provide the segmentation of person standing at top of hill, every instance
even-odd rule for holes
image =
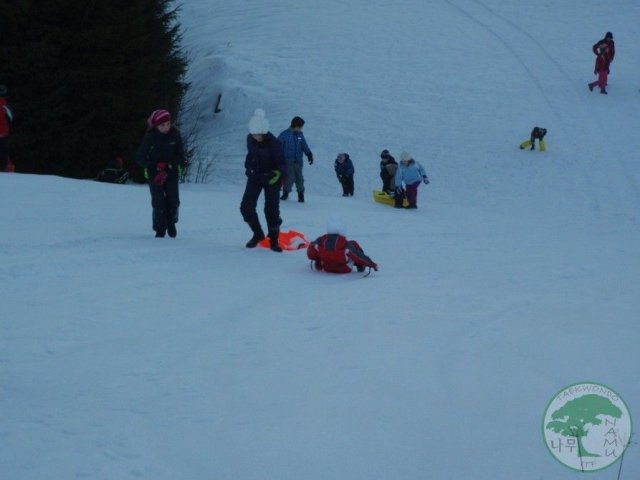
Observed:
[[[0,85],[0,172],[7,172],[9,165],[9,140],[10,126],[13,119],[12,113],[7,103],[6,99],[7,89],[5,85]]]
[[[288,196],[292,189],[293,183],[295,182],[298,195],[298,201],[304,203],[304,193],[305,189],[304,185],[303,168],[303,152],[307,157],[310,166],[313,164],[313,155],[302,132],[305,122],[301,117],[295,116],[291,121],[289,128],[281,132],[278,138],[284,149],[284,154],[287,168],[286,177],[286,181],[284,184],[281,200],[287,200]]]
[[[588,84],[589,90],[593,91],[594,87],[598,85],[601,94],[607,94],[606,88],[608,83],[608,77],[610,65],[614,58],[615,54],[615,44],[613,39],[613,35],[611,32],[607,32],[604,38],[593,45],[592,50],[596,57],[594,72],[598,76],[598,80]]]

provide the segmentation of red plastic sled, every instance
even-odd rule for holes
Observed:
[[[281,231],[278,238],[279,246],[284,250],[289,250],[289,251],[302,249],[306,249],[310,242],[306,239],[302,233],[292,230],[287,231]],[[267,237],[259,242],[258,246],[266,249],[270,248],[270,239]]]

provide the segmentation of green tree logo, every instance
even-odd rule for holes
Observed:
[[[556,459],[570,468],[581,471],[597,471],[610,466],[622,457],[632,435],[630,412],[619,395],[604,385],[593,383],[580,383],[568,386],[556,394],[547,407],[543,421],[543,433],[547,447]]]

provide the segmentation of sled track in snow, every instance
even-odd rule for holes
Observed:
[[[544,99],[550,109],[557,115],[554,107],[547,95],[539,79],[520,55],[503,36],[485,22],[480,19],[467,10],[461,7],[450,0],[444,0],[444,2],[461,13],[473,22],[477,24],[496,38],[511,54],[518,62],[526,72]],[[507,23],[520,32],[523,32],[519,27],[506,20],[498,15],[485,5],[478,1],[473,1],[493,17]]]

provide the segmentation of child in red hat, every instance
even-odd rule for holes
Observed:
[[[152,225],[157,237],[164,237],[167,232],[172,239],[177,236],[178,209],[180,204],[178,187],[181,168],[186,167],[187,163],[185,156],[182,138],[178,130],[172,123],[171,115],[166,109],[160,109],[152,112],[147,121],[149,128],[138,149],[136,157],[136,163],[143,168],[150,188],[152,203]]]

